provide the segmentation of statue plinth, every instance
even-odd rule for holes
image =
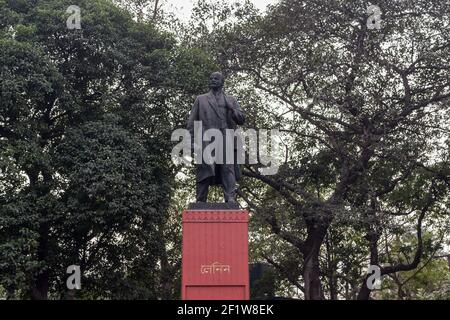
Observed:
[[[248,223],[249,219],[248,212],[237,208],[228,208],[226,204],[197,203],[190,206],[188,210],[183,211],[182,273],[182,300],[249,300],[248,241]]]
[[[240,210],[239,206],[236,202],[220,203],[214,203],[200,202],[196,202],[194,203],[190,203],[188,209],[189,210],[210,210],[214,211],[219,210]]]

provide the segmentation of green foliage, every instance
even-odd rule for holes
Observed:
[[[256,235],[251,244],[253,261],[270,261],[281,267],[277,270],[293,289],[304,286],[305,296],[316,299],[326,298],[368,299],[363,282],[369,264],[386,266],[391,274],[414,271],[424,265],[431,248],[437,248],[448,239],[449,162],[448,121],[450,89],[448,79],[449,57],[448,42],[450,30],[446,22],[450,14],[447,4],[441,1],[420,2],[411,7],[411,1],[381,1],[377,3],[382,12],[381,29],[368,29],[367,1],[314,1],[282,0],[261,15],[247,3],[242,13],[237,4],[229,6],[200,0],[183,41],[191,46],[204,48],[213,54],[220,68],[229,76],[226,89],[235,92],[250,117],[246,124],[251,128],[280,129],[283,133],[283,163],[275,176],[264,177],[258,174],[255,166],[248,166],[244,172],[249,178],[242,181],[240,187],[242,200],[253,212],[252,232]],[[392,243],[394,237],[407,233],[411,238],[400,248]],[[314,258],[315,271],[305,275],[304,257]],[[314,275],[318,281],[306,283]],[[296,272],[289,266],[297,264]],[[418,228],[423,236],[421,244]],[[387,251],[394,259],[387,259]]]
[[[214,66],[202,51],[180,48],[171,34],[159,30],[151,23],[135,22],[130,14],[106,0],[80,1],[76,3],[81,9],[81,30],[69,30],[65,24],[69,14],[65,11],[73,2],[66,0],[28,1],[2,1],[0,5],[0,56],[1,64],[0,141],[0,285],[8,298],[73,298],[73,294],[66,292],[66,268],[71,265],[80,265],[83,274],[81,291],[76,294],[80,298],[95,298],[156,299],[166,294],[166,298],[172,298],[172,292],[163,290],[169,269],[161,262],[167,260],[166,232],[170,199],[173,193],[175,169],[170,160],[170,132],[183,122],[194,93],[202,88],[208,73]]]

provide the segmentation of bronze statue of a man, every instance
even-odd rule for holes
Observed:
[[[194,122],[199,120],[202,124],[202,138],[203,132],[209,129],[217,129],[221,131],[224,143],[224,154],[225,158],[222,164],[216,163],[208,164],[204,161],[196,165],[196,184],[197,202],[206,202],[210,185],[221,185],[224,190],[224,194],[225,202],[231,203],[235,203],[236,199],[236,182],[241,176],[239,166],[236,162],[236,144],[234,146],[232,155],[226,153],[226,140],[225,135],[226,129],[236,129],[238,125],[244,124],[245,118],[244,113],[237,101],[234,97],[226,95],[223,90],[224,82],[224,78],[222,74],[218,72],[214,72],[210,77],[209,84],[210,89],[209,93],[199,95],[196,99],[189,117],[187,128],[190,131],[191,137],[194,137]],[[226,158],[233,157],[232,164],[227,164]],[[203,141],[201,151],[203,152],[208,143]]]

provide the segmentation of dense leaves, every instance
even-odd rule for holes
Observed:
[[[171,35],[156,28],[154,24],[134,21],[130,14],[106,0],[78,1],[81,12],[81,29],[68,29],[66,23],[70,14],[66,12],[72,1],[17,1],[1,0],[0,5],[1,106],[0,112],[0,284],[7,297],[56,298],[73,298],[73,293],[66,293],[66,268],[71,265],[79,265],[83,272],[81,297],[100,298],[159,298],[166,283],[167,256],[164,236],[176,171],[170,160],[170,132],[183,121],[195,92],[201,90],[213,65],[201,51],[179,48]],[[173,291],[165,289],[166,296],[171,297]]]
[[[448,229],[449,173],[449,112],[450,84],[448,80],[450,30],[447,22],[450,14],[448,1],[406,1],[379,1],[377,5],[382,13],[381,29],[371,28],[367,1],[284,1],[272,6],[264,16],[249,8],[243,13],[240,5],[225,7],[202,1],[195,12],[205,19],[192,20],[192,45],[211,49],[222,68],[231,76],[230,89],[236,92],[250,116],[249,125],[254,128],[276,128],[284,132],[282,157],[284,161],[276,176],[263,176],[252,166],[243,171],[248,178],[241,186],[240,195],[255,214],[254,231],[258,234],[253,245],[262,254],[254,258],[273,264],[292,287],[302,290],[299,296],[308,299],[338,298],[369,299],[371,292],[366,285],[365,276],[368,265],[378,265],[385,278],[421,268],[430,261],[426,257],[437,252],[445,252],[449,239],[445,234]],[[406,258],[395,256],[398,248],[390,245],[395,237],[408,234]],[[423,240],[427,230],[433,234],[431,239]],[[297,264],[297,271],[285,258]],[[296,249],[299,256],[291,255],[292,248]]]

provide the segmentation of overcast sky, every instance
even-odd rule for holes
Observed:
[[[173,11],[177,13],[177,17],[178,16],[182,19],[189,19],[190,15],[193,5],[197,0],[168,0],[168,5],[173,7]],[[255,6],[261,10],[264,10],[268,4],[272,4],[278,2],[278,0],[250,0]],[[223,0],[221,1],[230,3],[239,1],[240,2],[244,2],[244,0]]]

